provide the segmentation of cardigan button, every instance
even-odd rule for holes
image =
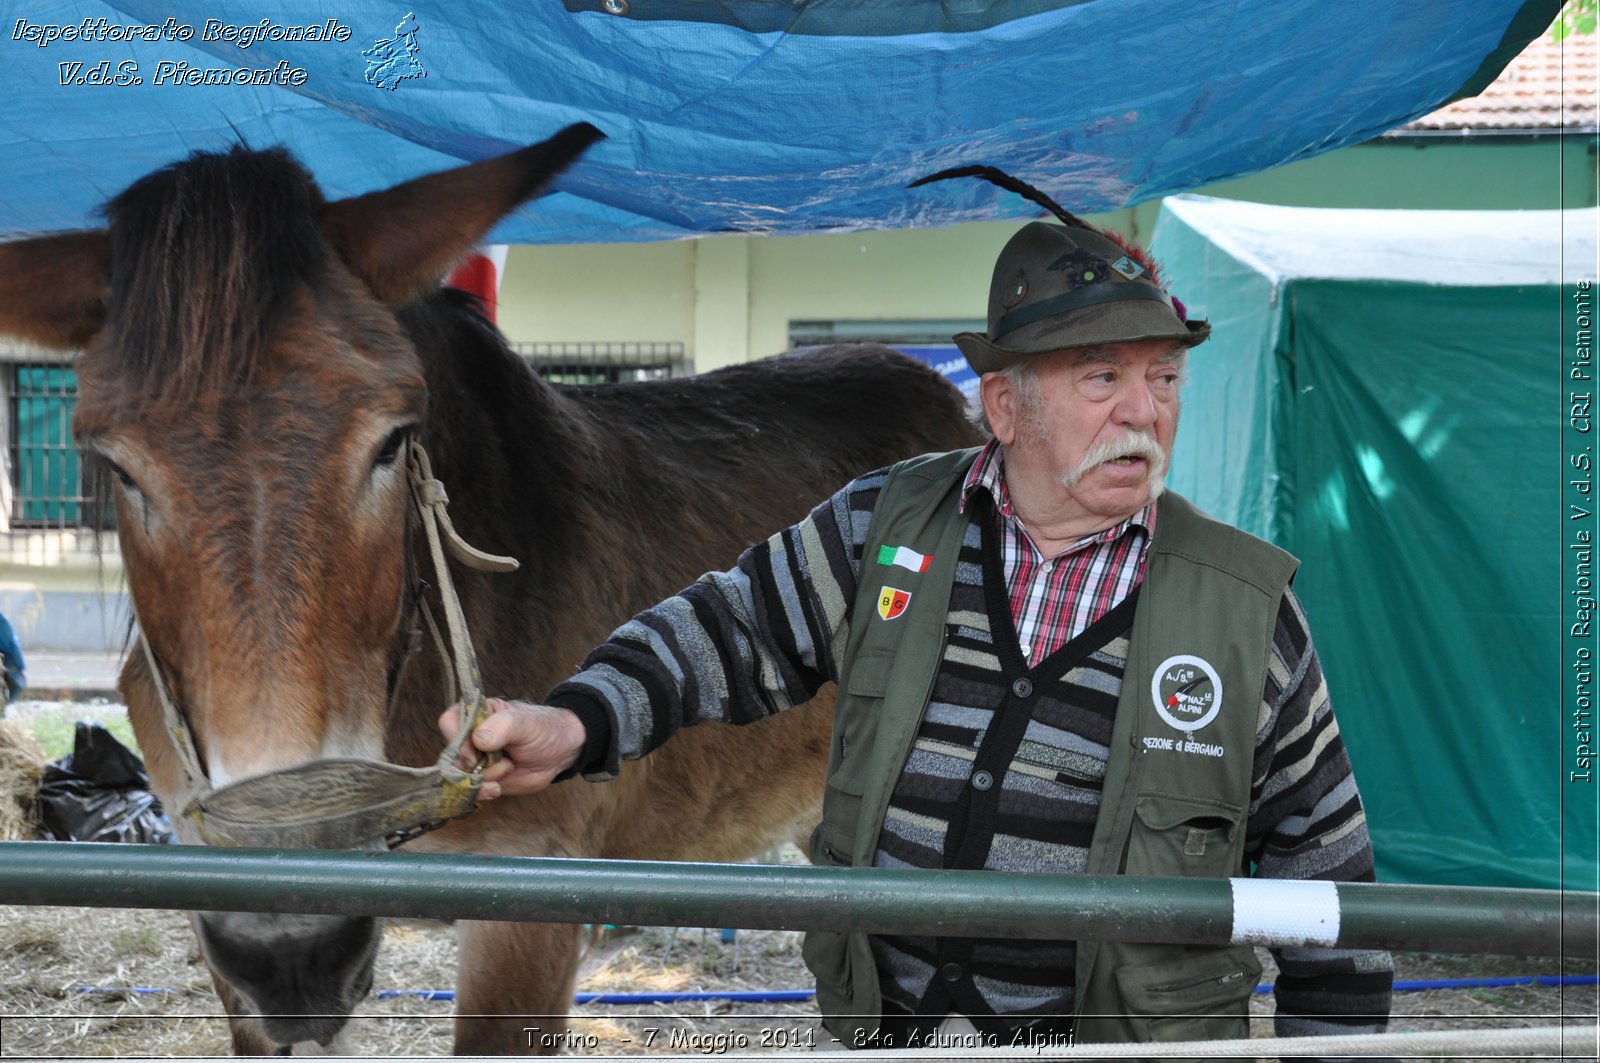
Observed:
[[[962,966],[958,963],[954,962],[949,962],[941,966],[939,972],[942,979],[948,982],[954,982],[958,981],[963,977],[964,973]]]
[[[973,788],[979,791],[987,791],[993,786],[993,778],[990,772],[980,770],[973,775],[971,779],[971,784]]]
[[[1027,698],[1031,696],[1034,690],[1034,686],[1031,680],[1026,677],[1020,677],[1015,680],[1011,686],[1012,693],[1019,698]]]

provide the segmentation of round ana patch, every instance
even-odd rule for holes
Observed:
[[[1174,655],[1160,664],[1153,675],[1151,690],[1157,712],[1166,722],[1179,731],[1193,733],[1206,726],[1216,718],[1222,704],[1223,688],[1219,672],[1208,662],[1194,655]]]

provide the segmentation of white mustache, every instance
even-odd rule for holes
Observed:
[[[1061,478],[1062,485],[1070,489],[1076,486],[1082,478],[1099,465],[1124,457],[1135,456],[1145,458],[1150,464],[1150,481],[1157,484],[1163,480],[1167,463],[1167,456],[1153,436],[1145,431],[1134,431],[1114,440],[1097,442],[1090,448],[1076,468]]]

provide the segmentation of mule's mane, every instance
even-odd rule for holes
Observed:
[[[317,214],[324,200],[306,170],[281,148],[256,152],[237,146],[226,153],[199,153],[139,180],[107,205],[112,247],[108,355],[116,366],[164,397],[200,398],[247,385],[262,359],[274,326],[286,313],[292,295],[301,283],[314,285],[323,277],[327,250]]]

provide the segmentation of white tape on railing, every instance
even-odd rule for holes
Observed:
[[[1237,944],[1281,944],[1291,940],[1307,946],[1332,946],[1337,941],[1340,927],[1340,905],[1336,884],[1325,881],[1295,881],[1230,878],[1233,904],[1232,943]]]

